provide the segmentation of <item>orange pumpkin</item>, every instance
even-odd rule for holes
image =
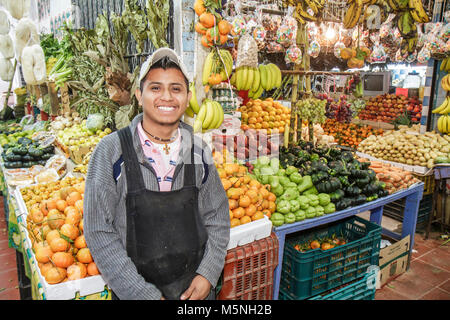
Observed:
[[[66,275],[66,269],[58,267],[53,267],[49,269],[48,269],[44,275],[46,281],[50,284],[56,284],[61,282],[65,279]]]
[[[54,264],[56,267],[65,268],[69,267],[74,261],[72,254],[65,252],[56,252],[52,255],[51,260]]]
[[[70,243],[64,239],[62,238],[55,238],[49,243],[50,245],[50,247],[53,252],[64,252],[68,251],[70,247]]]
[[[87,270],[86,266],[83,263],[77,262],[75,263],[74,263],[67,268],[67,276],[69,280],[76,280],[80,279],[85,278],[87,274]]]
[[[93,260],[92,256],[90,252],[89,248],[83,248],[79,250],[76,255],[77,260],[82,263],[91,263]]]
[[[86,248],[87,246],[85,239],[85,236],[83,235],[81,235],[77,237],[74,242],[74,246],[79,249]]]
[[[66,201],[69,206],[74,206],[76,202],[77,201],[82,199],[82,198],[81,194],[77,191],[74,191],[67,196]]]
[[[76,227],[74,225],[65,223],[66,224],[62,225],[60,230],[61,234],[71,239],[71,240],[75,240],[79,235],[79,229]]]
[[[92,276],[96,275],[99,275],[100,273],[96,264],[94,263],[96,262],[93,262],[89,263],[87,267],[87,271],[88,275]]]

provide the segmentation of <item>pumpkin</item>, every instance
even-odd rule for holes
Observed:
[[[64,239],[62,238],[55,238],[49,243],[50,245],[50,247],[53,252],[64,252],[68,251],[70,247],[70,243]]]
[[[77,260],[82,263],[91,263],[93,260],[92,256],[90,252],[89,248],[83,248],[79,250],[76,255]]]
[[[92,263],[89,263],[87,267],[87,271],[88,275],[92,276],[95,275],[99,275],[100,273],[95,262],[90,262]]]
[[[51,229],[59,229],[65,222],[65,216],[56,209],[52,209],[47,216],[47,222]]]
[[[86,248],[87,246],[85,239],[85,237],[84,235],[80,235],[80,236],[76,238],[74,242],[74,246],[79,249]]]
[[[71,240],[75,240],[79,235],[79,231],[78,228],[71,224],[64,223],[66,224],[62,225],[60,230],[61,234],[71,239]]]
[[[69,206],[74,206],[76,201],[80,200],[82,199],[81,194],[77,191],[73,191],[75,192],[72,192],[67,196],[66,201]]]
[[[35,256],[36,260],[41,263],[45,263],[49,262],[53,254],[53,252],[49,246],[43,246],[36,249]]]

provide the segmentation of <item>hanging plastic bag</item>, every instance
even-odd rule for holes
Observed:
[[[382,45],[378,42],[376,43],[375,43],[370,54],[369,59],[370,63],[385,63],[387,58],[386,52],[385,51]]]
[[[308,55],[313,58],[317,58],[319,56],[320,52],[320,44],[315,40],[311,42],[308,49]]]
[[[417,55],[417,61],[422,64],[427,62],[431,57],[431,53],[428,47],[424,45]]]
[[[286,50],[285,61],[287,64],[292,63],[297,64],[301,64],[302,60],[302,52],[300,48],[296,45],[294,44]]]
[[[236,68],[244,66],[258,68],[258,49],[257,44],[255,40],[250,33],[245,33],[241,38],[238,43],[238,50],[237,55]]]

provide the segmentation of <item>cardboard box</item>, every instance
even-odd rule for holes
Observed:
[[[406,271],[408,265],[410,246],[410,236],[408,235],[401,240],[380,250],[379,259],[379,264],[380,270],[379,277],[379,285],[377,285],[377,289],[378,288],[382,287],[390,281]]]

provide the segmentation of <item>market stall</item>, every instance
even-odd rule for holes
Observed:
[[[441,172],[450,166],[449,98],[429,107],[423,101],[432,94],[424,89],[428,61],[440,60],[440,72],[446,73],[450,62],[446,57],[449,28],[447,22],[430,22],[431,3],[391,1],[382,5],[372,1],[292,1],[255,3],[236,1],[221,2],[193,0],[193,29],[189,33],[197,49],[197,71],[190,85],[192,96],[183,118],[209,146],[229,204],[230,240],[218,297],[223,300],[246,299],[358,299],[350,289],[363,285],[364,299],[375,299],[375,286],[370,284],[385,265],[380,262],[380,242],[383,236],[400,242],[408,238],[409,248],[403,255],[409,262],[419,221],[433,222],[437,205],[424,206],[436,202],[435,179],[445,179]],[[14,92],[17,101],[13,108],[14,120],[3,119],[0,135],[2,188],[9,225],[10,246],[22,254],[33,299],[111,299],[111,293],[96,266],[83,236],[83,203],[85,179],[91,154],[101,139],[128,124],[141,110],[134,95],[141,61],[150,53],[149,42],[154,49],[167,45],[165,33],[170,2],[140,4],[127,0],[120,12],[99,14],[92,29],[73,29],[68,23],[61,27],[58,38],[51,34],[38,34],[35,24],[22,13],[0,7],[8,21],[6,27],[17,50],[0,61],[8,72],[2,79],[12,80],[15,62],[23,72],[25,84]],[[395,217],[403,223],[401,233],[382,227],[382,217]],[[436,83],[446,91],[450,90],[450,77],[444,76]],[[444,202],[440,217],[444,227],[446,219]],[[426,121],[434,115],[439,115],[434,126]]]

